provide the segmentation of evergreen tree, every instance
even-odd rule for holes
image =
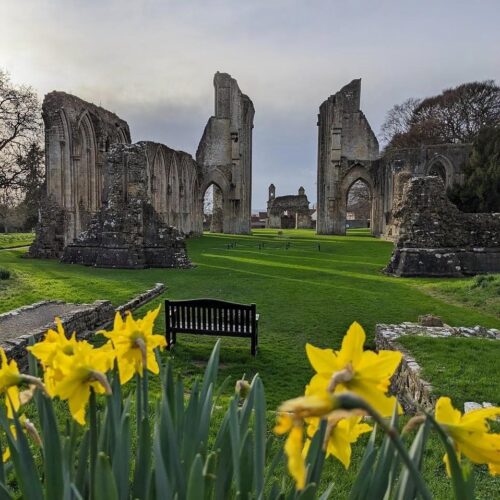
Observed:
[[[450,198],[463,212],[500,212],[500,126],[484,128],[480,131],[473,145],[473,149],[468,162],[464,168],[464,185],[454,185],[448,193]]]

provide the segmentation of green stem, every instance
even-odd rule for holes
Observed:
[[[89,404],[90,424],[90,486],[89,490],[91,499],[95,497],[95,493],[94,489],[95,483],[95,475],[97,455],[97,440],[98,436],[97,423],[97,416],[96,397],[93,388],[91,388],[90,400]]]
[[[358,408],[366,411],[375,421],[379,426],[388,436],[394,445],[413,478],[416,486],[423,499],[428,500],[432,500],[432,496],[418,469],[410,457],[402,443],[397,429],[389,426],[379,413],[372,408],[365,400],[351,393],[335,395],[342,408],[347,409],[353,409]]]
[[[136,421],[137,427],[137,435],[139,436],[140,433],[143,414],[142,410],[143,404],[142,391],[143,387],[140,375],[136,374],[136,409],[137,423]]]
[[[147,419],[148,411],[148,407],[149,403],[148,398],[148,370],[144,369],[142,378],[143,392],[143,414]]]

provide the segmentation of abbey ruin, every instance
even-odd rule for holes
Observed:
[[[378,141],[360,107],[361,80],[357,78],[321,104],[318,117],[317,224],[317,234],[346,234],[346,210],[348,193],[354,183],[361,180],[368,186],[371,200],[371,230],[373,235],[393,240],[396,244],[392,259],[386,271],[399,276],[456,276],[486,272],[500,272],[499,214],[463,214],[447,199],[446,188],[456,183],[463,183],[463,168],[471,150],[472,144],[446,144],[426,146],[410,149],[396,149],[380,155]]]
[[[203,233],[203,199],[208,187],[214,186],[211,231],[232,234],[249,234],[251,229],[253,103],[240,89],[235,79],[222,72],[214,76],[215,110],[206,125],[194,158],[187,153],[150,141],[132,144],[128,123],[111,112],[63,92],[52,92],[46,96],[43,105],[43,118],[45,126],[47,195],[42,207],[36,238],[30,249],[30,256],[38,258],[59,258],[65,262],[107,267],[141,268],[146,267],[186,267],[190,265],[185,248],[184,237]],[[471,144],[445,144],[406,149],[392,149],[381,154],[377,139],[360,107],[361,80],[357,78],[321,104],[318,117],[317,234],[346,234],[347,202],[350,189],[358,180],[366,184],[371,204],[370,226],[373,235],[395,241],[397,247],[387,271],[397,275],[436,275],[437,255],[456,255],[442,269],[445,276],[500,270],[500,250],[497,238],[488,236],[498,231],[498,216],[467,217],[450,207],[445,194],[446,187],[463,182],[463,167],[471,151]],[[309,202],[302,186],[297,195],[277,196],[272,183],[269,189],[266,225],[270,228],[312,228]],[[447,223],[439,210],[455,221],[453,235],[443,230]],[[436,234],[436,225],[449,237],[421,238],[420,233]],[[426,176],[431,180],[422,184],[411,181]],[[432,204],[433,211],[425,210],[423,199]],[[425,193],[425,188],[434,194],[431,200]],[[457,237],[459,231],[469,233]],[[425,248],[433,250],[433,258]]]
[[[65,261],[105,267],[182,267],[189,264],[185,252],[183,236],[202,234],[203,198],[206,189],[213,184],[218,189],[222,215],[221,230],[226,233],[250,233],[252,164],[252,136],[254,108],[251,100],[241,92],[235,79],[224,73],[216,73],[214,78],[215,96],[215,114],[209,119],[200,142],[195,160],[188,154],[157,143],[145,141],[132,145],[128,124],[111,112],[63,92],[52,92],[46,96],[43,105],[43,119],[45,124],[47,197],[43,204],[35,242],[30,249],[30,256],[38,258],[61,258]]]

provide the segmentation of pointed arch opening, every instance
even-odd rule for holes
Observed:
[[[222,233],[224,228],[224,198],[222,190],[216,182],[211,182],[208,186],[203,194],[203,230],[213,233]]]
[[[372,210],[372,193],[371,188],[368,182],[362,178],[359,178],[353,182],[347,190],[346,197],[346,230],[354,229],[371,228]]]

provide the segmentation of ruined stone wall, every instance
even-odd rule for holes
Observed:
[[[317,187],[318,191],[317,204],[318,209],[317,232],[321,234],[345,234],[347,195],[352,184],[361,178],[370,188],[372,200],[371,219],[372,234],[394,240],[398,237],[399,226],[394,217],[394,207],[397,203],[400,190],[398,186],[398,176],[403,175],[419,176],[432,175],[440,177],[443,182],[442,191],[454,184],[463,182],[463,169],[471,150],[471,144],[454,144],[426,145],[416,148],[388,150],[379,158],[378,143],[365,116],[360,109],[361,80],[354,80],[322,103],[318,117],[318,168]]]
[[[145,147],[144,168],[147,173],[147,195],[156,211],[165,224],[173,226],[183,233],[191,235],[198,235],[202,233],[202,201],[200,197],[201,170],[190,154],[180,151],[176,151],[162,144],[148,141],[142,141]]]
[[[309,202],[303,187],[300,188],[297,195],[290,195],[275,197],[274,185],[270,185],[270,197],[268,201],[268,205],[266,227],[270,228],[283,229],[291,228],[300,229],[308,229],[312,227],[311,217],[309,207]]]
[[[132,145],[116,144],[110,148],[106,162],[106,180],[101,210],[92,218],[87,230],[83,231],[74,242],[65,247],[62,261],[100,267],[133,268],[158,267],[189,267],[190,263],[187,257],[183,233],[165,223],[153,206],[148,192],[150,188],[148,154],[150,143],[140,142]]]
[[[94,234],[99,226],[96,221],[105,214],[109,214],[106,196],[116,188],[116,181],[111,170],[106,170],[106,162],[114,163],[111,147],[116,144],[130,144],[130,133],[127,123],[111,112],[63,92],[52,92],[46,96],[43,105],[43,117],[45,125],[46,155],[46,178],[47,194],[43,201],[35,240],[28,254],[36,258],[58,258],[63,255],[65,247],[77,241],[88,243],[90,233],[101,240],[101,236]],[[177,229],[183,234],[202,234],[202,200],[200,196],[201,169],[189,154],[171,149],[164,145],[152,142],[143,142],[138,148],[145,153],[140,158],[145,183],[141,190],[146,213],[151,207],[155,212],[154,221]],[[65,259],[75,260],[74,247],[65,254]],[[122,179],[127,179],[127,165]],[[70,252],[74,257],[68,258]]]
[[[470,154],[472,146],[471,144],[441,144],[439,145],[423,145],[417,148],[396,149],[387,151],[381,159],[381,164],[385,173],[383,182],[384,204],[383,234],[388,239],[395,240],[398,235],[397,221],[393,218],[393,208],[398,204],[402,189],[400,180],[403,175],[406,179],[412,176],[437,175],[442,179],[444,192],[455,183],[460,184],[464,182],[463,169]]]
[[[223,233],[250,233],[251,223],[252,152],[252,136],[254,109],[252,101],[241,92],[235,79],[225,73],[217,72],[214,78],[215,96],[215,115],[210,118],[206,126],[196,154],[197,163],[201,166],[203,180],[200,192],[202,198],[206,190],[211,184],[215,184],[222,192],[223,200]]]
[[[372,229],[375,234],[380,234],[381,230],[380,224],[382,219],[382,194],[377,173],[379,152],[378,142],[366,118],[360,109],[361,79],[353,81],[321,104],[318,117],[318,131],[317,224],[317,233],[322,234],[345,234],[346,226],[346,208],[348,192],[353,183],[360,179],[364,180],[370,188],[372,199]]]
[[[101,207],[101,196],[103,185],[103,167],[106,153],[112,143],[130,143],[130,131],[127,123],[116,115],[100,107],[69,94],[54,91],[45,96],[42,114],[45,127],[46,175],[47,194],[65,211],[65,224],[62,230],[64,244],[73,240],[86,226],[90,218]]]
[[[393,211],[399,227],[398,235],[390,263],[385,272],[399,276],[459,276],[500,271],[500,214],[475,214],[463,213],[447,199],[442,178],[433,176],[410,177],[405,184],[401,198]]]

